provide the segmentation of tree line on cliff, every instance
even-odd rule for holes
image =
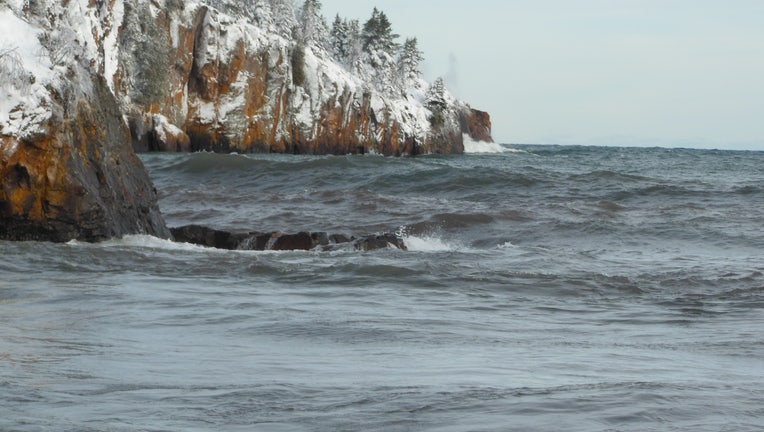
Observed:
[[[298,58],[294,61],[299,67],[300,53],[309,47],[316,55],[325,55],[374,86],[378,91],[390,96],[404,96],[415,91],[422,91],[425,84],[422,78],[421,65],[424,59],[416,37],[406,38],[402,44],[398,42],[399,35],[393,31],[392,24],[385,12],[375,7],[367,21],[344,18],[336,15],[330,26],[324,16],[320,0],[306,0],[298,8],[289,0],[257,0],[249,2],[240,2],[228,0],[207,0],[208,5],[230,13],[247,16],[260,27],[297,42],[296,50]],[[443,96],[436,94],[435,98]]]
[[[473,113],[468,105],[450,95],[439,77],[430,86],[421,78],[423,57],[415,37],[401,41],[386,13],[375,7],[366,22],[336,16],[330,26],[324,17],[320,0],[303,0],[299,6],[291,0],[256,0],[244,2],[231,0],[140,0],[76,2],[59,2],[51,0],[11,0],[18,16],[43,28],[38,34],[53,69],[68,77],[56,81],[64,94],[71,88],[87,88],[90,74],[102,75],[118,100],[123,115],[128,121],[136,150],[208,150],[324,152],[328,143],[341,144],[331,152],[377,151],[393,154],[461,151],[461,133],[471,132],[467,125]],[[33,80],[18,78],[24,71],[14,50],[0,51],[0,81],[12,81],[14,88]]]
[[[416,37],[408,38],[401,44],[397,40],[400,36],[392,31],[392,24],[386,14],[375,7],[369,19],[362,24],[358,19],[347,19],[336,15],[330,27],[323,15],[321,0],[305,0],[301,6],[296,8],[290,0],[257,0],[249,2],[241,2],[229,0],[207,0],[208,5],[230,13],[241,14],[248,17],[261,27],[281,36],[298,42],[296,49],[299,64],[299,53],[309,46],[316,54],[327,54],[335,61],[361,77],[380,91],[390,96],[410,94],[412,90],[422,90],[423,84],[421,66],[424,59]],[[166,80],[151,73],[158,68],[158,63],[152,60],[168,55],[160,50],[168,44],[159,40],[163,34],[147,22],[142,25],[127,25],[122,37],[123,43],[131,45],[140,62],[147,66],[137,70],[135,79],[145,99],[150,102],[166,92]],[[70,51],[79,48],[74,32],[65,26],[56,35],[50,35],[48,44],[53,45],[62,65],[78,55]],[[0,52],[0,77],[6,80],[19,79],[19,74],[14,66],[15,57],[9,47],[3,47],[7,52]],[[24,9],[28,14],[44,16],[48,11],[42,8],[51,6],[47,3],[34,0],[25,0]],[[125,20],[139,20],[145,15],[126,3]],[[184,3],[179,0],[169,0],[165,3],[168,11],[184,9]],[[143,31],[130,33],[128,29],[142,29]]]

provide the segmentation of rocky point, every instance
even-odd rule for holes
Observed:
[[[73,239],[94,241],[131,234],[146,234],[167,238],[171,236],[158,209],[156,191],[135,151],[171,151],[262,152],[316,154],[376,153],[385,155],[462,154],[464,136],[490,142],[490,116],[451,96],[440,79],[428,86],[416,68],[421,59],[414,38],[405,42],[406,52],[394,53],[395,42],[342,45],[338,29],[356,30],[355,39],[369,35],[358,33],[358,22],[337,19],[331,32],[320,14],[320,2],[308,1],[296,11],[290,0],[240,2],[229,0],[67,0],[6,0],[0,3],[0,23],[4,34],[0,52],[0,239],[67,241]],[[247,244],[275,248],[328,246],[318,234],[281,235],[249,236]],[[397,243],[384,236],[351,239],[359,249]],[[380,22],[383,15],[375,9],[371,19]]]

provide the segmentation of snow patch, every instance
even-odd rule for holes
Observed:
[[[167,142],[168,135],[173,136],[180,136],[184,134],[182,130],[176,126],[170,123],[168,119],[164,116],[160,114],[156,114],[153,116],[154,130],[156,131],[158,140],[163,142]]]
[[[14,15],[10,9],[0,10],[0,26],[3,30],[3,35],[0,41],[0,50],[12,49],[20,56],[24,69],[33,74],[36,80],[48,81],[53,77],[52,66],[46,55],[44,50],[38,39],[41,31],[35,28],[29,23]]]
[[[172,47],[173,49],[177,50],[179,46],[180,40],[180,28],[181,24],[177,16],[170,16],[170,35]]]
[[[210,124],[214,122],[217,118],[217,112],[215,106],[215,104],[211,102],[201,101],[198,107],[198,117],[199,121],[203,124]]]
[[[118,43],[119,29],[124,17],[124,4],[123,0],[116,1],[112,10],[111,27],[105,30],[106,34],[104,41],[104,73],[107,83],[112,93],[115,93],[114,84],[114,77],[118,71],[119,63],[119,56]]]
[[[73,30],[77,36],[73,42],[77,43],[87,59],[95,59],[102,63],[98,49],[99,44],[95,41],[97,37],[100,41],[103,36],[103,27],[98,16],[96,9],[89,6],[90,0],[78,0],[66,8],[67,24],[65,25]]]
[[[50,61],[38,39],[41,32],[29,23],[18,17],[9,9],[0,10],[0,26],[3,30],[3,38],[0,42],[0,52],[6,52],[0,60],[2,72],[0,72],[0,129],[5,135],[25,136],[38,131],[41,124],[51,116],[50,112],[43,107],[49,104],[49,93],[44,86],[53,79],[54,75]],[[15,151],[15,147],[2,150],[7,156]]]

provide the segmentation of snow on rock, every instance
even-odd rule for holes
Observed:
[[[159,114],[152,115],[153,132],[152,141],[150,145],[150,150],[169,152],[190,151],[190,140],[187,134],[182,130],[169,122],[167,118]]]
[[[65,4],[52,0],[37,0],[32,11],[23,0],[6,0],[7,10],[0,9],[3,28],[20,28],[17,39],[23,53],[25,69],[38,80],[27,94],[8,84],[1,87],[0,124],[8,134],[33,133],[44,120],[47,93],[44,81],[55,82],[60,76],[76,83],[74,97],[85,97],[91,93],[89,74],[95,72],[103,76],[130,127],[133,144],[137,150],[151,150],[160,124],[180,129],[190,140],[190,146],[180,145],[178,149],[251,152],[340,153],[376,152],[387,155],[463,152],[463,132],[476,139],[490,140],[490,119],[474,116],[472,109],[443,90],[435,104],[428,97],[430,85],[409,72],[405,79],[396,77],[396,60],[389,52],[375,51],[351,61],[338,61],[325,40],[305,40],[301,31],[293,31],[300,23],[289,1],[177,0],[112,0],[108,2],[73,0]],[[41,24],[36,27],[19,17],[27,15]],[[66,26],[54,26],[52,22],[66,22]],[[47,50],[48,56],[36,55]],[[164,121],[154,121],[158,114]],[[14,110],[24,113],[11,115]]]
[[[124,18],[124,2],[121,0],[116,0],[111,11],[112,15],[110,21],[104,26],[103,45],[105,55],[103,60],[104,66],[104,75],[110,88],[114,93],[114,77],[117,72],[119,66],[118,47],[119,28]]]
[[[129,144],[130,134],[114,95],[114,89],[104,75],[112,67],[106,59],[117,58],[105,48],[116,49],[117,42],[107,36],[116,29],[110,9],[121,1],[101,2],[74,0],[63,2],[50,0],[24,1],[7,1],[0,3],[0,26],[3,30],[0,51],[0,239],[54,241],[64,242],[73,239],[92,241],[138,233],[166,237],[170,235],[158,209],[156,192],[142,164]]]
[[[19,17],[10,9],[0,9],[0,26],[5,34],[0,42],[0,132],[4,135],[27,136],[41,131],[40,127],[51,115],[45,107],[50,105],[50,96],[45,87],[52,79],[54,74],[50,60],[44,55],[45,51],[38,40],[41,30]],[[3,148],[7,157],[15,148]]]
[[[309,153],[313,154],[375,152],[387,155],[430,153],[459,153],[463,151],[462,133],[471,109],[451,96],[447,98],[448,107],[435,114],[424,93],[429,86],[421,79],[408,79],[404,89],[397,86],[392,69],[395,61],[388,53],[376,53],[373,58],[350,65],[335,60],[326,43],[302,40],[299,31],[283,32],[284,23],[299,24],[286,3],[257,1],[245,4],[228,0],[186,1],[181,10],[144,12],[139,19],[126,20],[121,29],[120,67],[116,74],[121,84],[114,89],[132,126],[143,124],[147,114],[161,114],[191,137],[191,150]],[[146,34],[154,34],[152,46],[160,55],[128,55],[142,46]],[[147,143],[151,127],[132,127],[134,143]],[[132,10],[139,11],[144,0],[124,0]],[[169,82],[167,88],[157,90],[155,86],[146,83]],[[371,67],[369,61],[375,61],[386,67]],[[150,146],[139,144],[136,149],[147,150]],[[287,9],[274,10],[274,3]]]

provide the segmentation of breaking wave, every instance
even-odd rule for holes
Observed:
[[[460,244],[450,243],[440,238],[432,236],[415,236],[411,235],[404,238],[404,243],[409,251],[422,252],[449,252],[458,250],[462,248]]]
[[[492,143],[481,141],[476,141],[472,139],[469,135],[465,134],[464,137],[464,143],[465,153],[471,154],[486,153],[503,153],[508,150],[500,144],[496,143]]]

